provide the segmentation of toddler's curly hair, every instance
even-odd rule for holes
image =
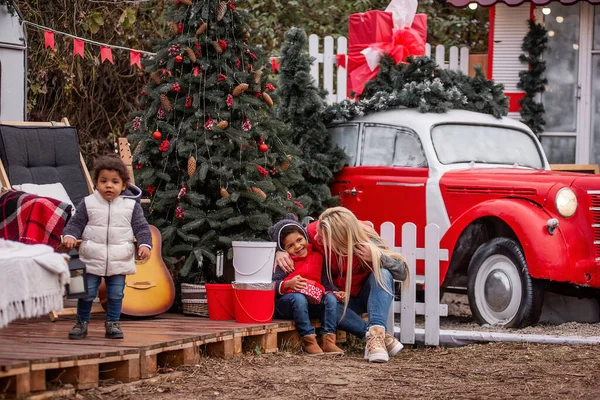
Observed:
[[[125,165],[121,159],[116,155],[108,154],[97,158],[94,162],[93,175],[94,183],[96,184],[101,171],[104,170],[109,170],[116,171],[119,175],[125,184],[130,181],[130,175]]]

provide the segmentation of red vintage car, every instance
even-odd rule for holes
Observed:
[[[435,222],[441,229],[441,248],[449,249],[449,261],[440,263],[441,290],[466,290],[473,315],[480,324],[522,327],[535,323],[540,316],[545,290],[574,295],[595,295],[600,285],[600,176],[551,171],[540,142],[526,125],[508,118],[497,119],[489,115],[458,110],[440,114],[424,114],[412,109],[397,109],[373,113],[331,125],[328,129],[336,142],[348,155],[347,166],[337,175],[331,191],[340,195],[342,204],[350,209],[361,219],[372,221],[377,228],[387,220],[400,227],[407,222],[416,223],[418,233],[417,246],[424,247],[424,226]],[[397,229],[396,243],[401,243],[401,229]],[[423,264],[417,264],[417,274],[423,274]]]

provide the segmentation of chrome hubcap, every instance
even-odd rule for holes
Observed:
[[[510,303],[512,296],[512,286],[509,278],[506,273],[500,270],[493,270],[486,280],[484,290],[485,299],[490,309],[496,312],[500,312],[506,309]]]
[[[521,306],[522,300],[522,286],[520,274],[518,268],[512,260],[505,255],[496,254],[487,258],[482,264],[478,270],[473,290],[475,297],[475,305],[481,316],[489,325],[506,325],[515,317]]]

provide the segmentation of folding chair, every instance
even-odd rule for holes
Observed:
[[[13,186],[27,183],[42,184],[61,183],[75,206],[86,196],[93,192],[93,185],[92,180],[79,149],[79,145],[76,128],[70,126],[67,119],[63,118],[62,122],[14,122],[0,121],[0,182],[5,190],[9,190]]]

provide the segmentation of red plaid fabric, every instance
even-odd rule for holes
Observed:
[[[56,249],[60,243],[60,235],[71,213],[71,206],[54,199],[18,191],[9,191],[0,198],[0,214],[2,218],[0,222],[0,234],[2,238],[29,244],[46,244]]]

